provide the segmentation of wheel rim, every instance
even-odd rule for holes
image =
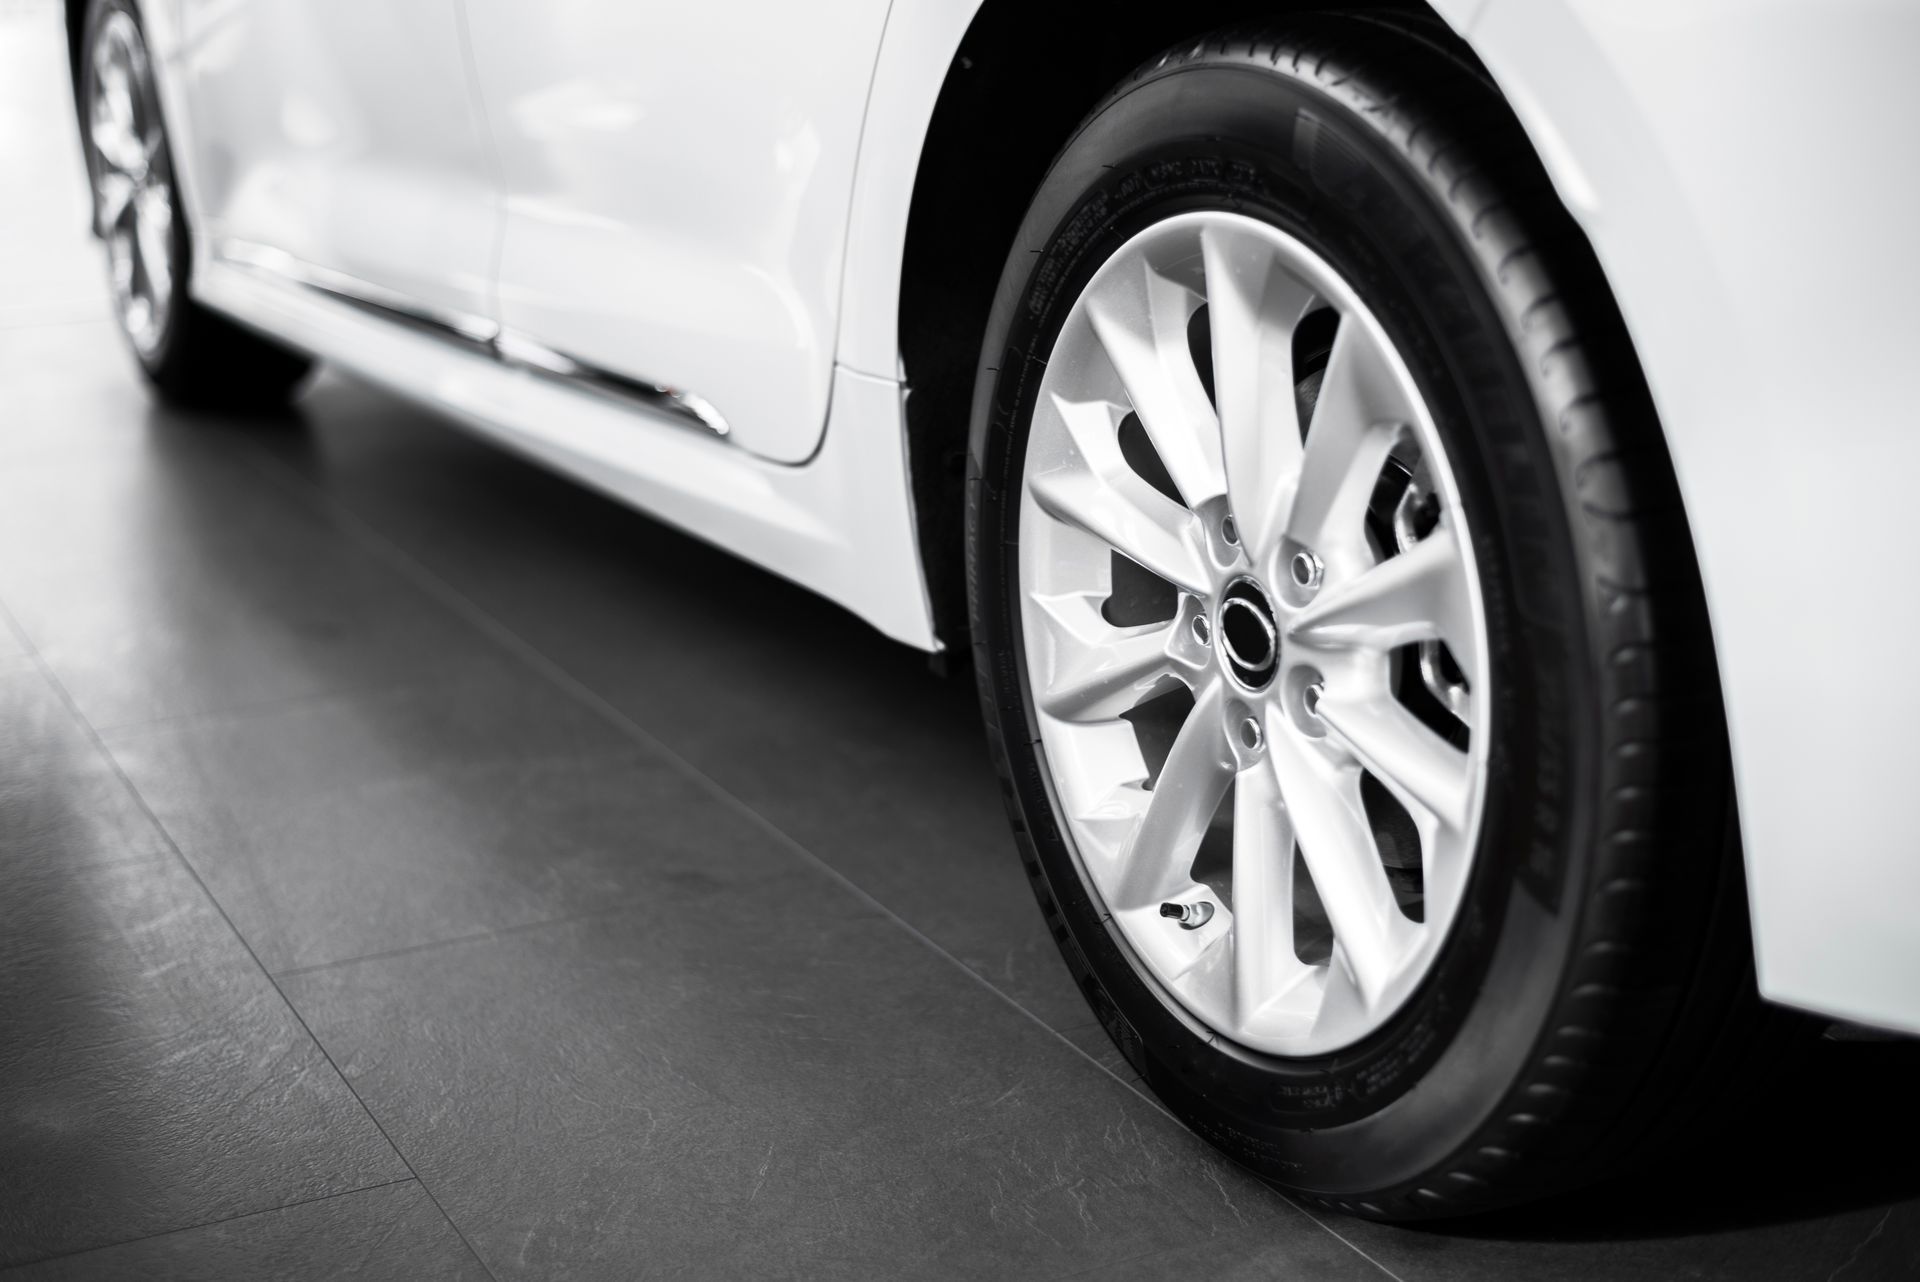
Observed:
[[[1018,555],[1028,682],[1055,792],[1084,881],[1141,971],[1204,1027],[1255,1050],[1292,1057],[1336,1051],[1381,1027],[1427,974],[1456,915],[1473,859],[1485,786],[1491,681],[1478,576],[1453,474],[1430,416],[1399,354],[1350,286],[1316,253],[1276,228],[1242,215],[1202,211],[1166,219],[1131,238],[1094,276],[1068,314],[1042,377],[1025,455]],[[1324,357],[1300,353],[1332,327]]]
[[[103,20],[92,50],[91,100],[88,105],[88,137],[94,158],[97,230],[108,246],[111,283],[117,312],[130,339],[143,356],[153,352],[164,333],[175,279],[172,230],[173,214],[169,165],[147,56],[138,27],[127,13],[115,10]]]

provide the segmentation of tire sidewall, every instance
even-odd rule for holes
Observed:
[[[1445,202],[1366,119],[1318,87],[1275,68],[1197,64],[1149,74],[1109,101],[1072,141],[1041,186],[1009,260],[983,348],[969,459],[969,583],[982,694],[1028,871],[1077,982],[1129,1061],[1193,1128],[1251,1165],[1299,1187],[1357,1195],[1391,1188],[1437,1165],[1506,1101],[1544,1029],[1577,928],[1577,894],[1588,862],[1578,801],[1589,774],[1591,678],[1564,468],[1542,431],[1539,392],[1516,352],[1515,328]],[[1487,795],[1473,872],[1448,940],[1419,990],[1375,1033],[1336,1054],[1288,1061],[1223,1043],[1162,998],[1089,895],[1061,821],[1025,673],[1017,562],[1022,466],[1033,401],[1059,325],[1092,272],[1128,237],[1165,216],[1198,208],[1226,209],[1268,221],[1312,246],[1352,283],[1399,347],[1428,401],[1457,478],[1481,574],[1495,684]]]

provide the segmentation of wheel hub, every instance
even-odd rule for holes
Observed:
[[[1252,579],[1241,578],[1228,587],[1217,610],[1217,623],[1222,661],[1234,680],[1247,690],[1260,690],[1270,684],[1279,664],[1281,640],[1272,605],[1266,595]]]

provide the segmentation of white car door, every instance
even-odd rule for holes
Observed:
[[[192,152],[192,194],[210,252],[428,315],[491,319],[490,277],[497,226],[497,196],[488,141],[466,68],[456,0],[181,0],[182,39],[177,68],[188,118],[174,129]]]
[[[832,368],[847,217],[862,121],[889,0],[708,0],[704,4],[655,0],[464,0],[481,97],[500,158],[506,216],[498,280],[499,318],[507,334],[599,371],[692,394],[716,409],[738,444],[777,461],[800,461],[814,452],[824,426]]]

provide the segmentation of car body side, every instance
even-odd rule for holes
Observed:
[[[1920,10],[1896,0],[1434,0],[1433,9],[1474,52],[1507,99],[1605,270],[1655,397],[1701,568],[1727,710],[1761,991],[1772,999],[1832,1016],[1920,1032],[1920,857],[1903,790],[1920,759],[1920,668],[1905,651],[1920,628],[1920,564],[1908,516],[1920,455],[1914,398],[1920,286],[1920,175],[1903,132],[1920,114],[1920,86],[1903,65],[1920,45]],[[955,162],[931,140],[944,93],[966,69],[968,36],[1007,16],[1013,0],[895,0],[884,15],[845,180],[836,264],[808,297],[818,439],[808,453],[716,439],[436,341],[221,261],[200,201],[194,164],[178,165],[197,250],[190,288],[201,301],[435,406],[505,443],[833,598],[901,642],[938,651],[953,620],[937,616],[957,551],[930,512],[953,479],[939,441],[916,435],[910,396],[925,389],[901,354],[925,316],[910,260],[931,169]],[[193,154],[195,67],[218,55],[222,28],[248,5],[145,0],[170,128]],[[816,48],[786,48],[789,58],[826,57],[843,34],[823,25]],[[750,27],[765,0],[738,0],[738,23]]]

